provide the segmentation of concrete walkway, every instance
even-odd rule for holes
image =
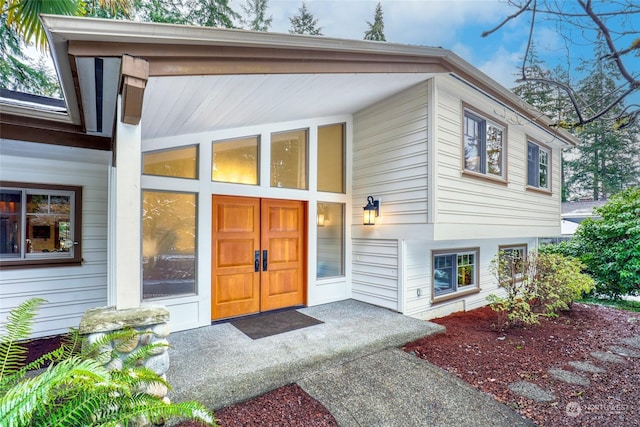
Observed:
[[[531,425],[528,421],[487,395],[433,365],[397,349],[405,343],[431,334],[445,332],[442,326],[408,317],[377,307],[350,300],[298,310],[325,323],[253,341],[228,323],[171,334],[171,365],[166,377],[174,390],[169,394],[173,401],[197,400],[214,410],[255,397],[287,384],[296,383],[330,410],[341,426],[476,426],[481,425],[504,426]]]

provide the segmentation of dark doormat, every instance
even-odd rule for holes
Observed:
[[[229,322],[246,335],[253,339],[258,339],[323,323],[322,321],[316,319],[298,312],[297,310],[292,309],[290,310],[262,314]]]

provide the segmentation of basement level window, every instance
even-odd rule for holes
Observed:
[[[71,265],[81,264],[81,215],[82,187],[10,182],[2,181],[0,185],[0,269]]]
[[[432,254],[432,266],[433,281],[432,298],[433,302],[441,301],[472,293],[479,292],[479,248],[469,248],[444,251],[434,251]]]

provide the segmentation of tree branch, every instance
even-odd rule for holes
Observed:
[[[521,9],[514,14],[507,17],[499,24],[494,28],[490,30],[486,31],[481,34],[482,37],[485,37],[495,32],[505,25],[508,22],[517,17],[521,14],[528,10],[529,5],[530,5],[533,0],[528,0],[526,4],[520,8]]]

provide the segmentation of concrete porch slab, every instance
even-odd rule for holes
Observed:
[[[325,323],[256,340],[252,340],[230,324],[226,323],[170,334],[170,367],[166,377],[173,389],[169,395],[172,401],[197,400],[214,410],[255,397],[284,385],[297,382],[317,371],[339,365],[387,348],[396,347],[418,338],[445,331],[444,326],[408,317],[389,310],[353,300],[336,302],[298,310]]]

